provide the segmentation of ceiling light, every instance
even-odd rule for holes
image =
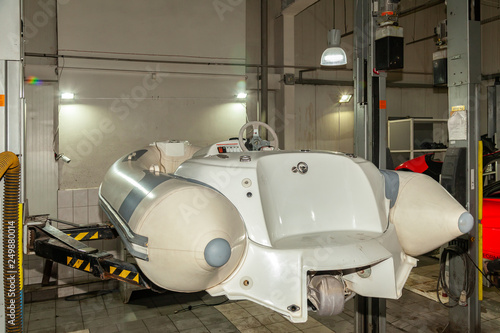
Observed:
[[[68,100],[74,99],[74,93],[66,92],[65,92],[61,94],[61,99]]]
[[[347,61],[346,53],[340,46],[341,33],[339,29],[333,29],[328,31],[328,47],[323,53],[321,57],[321,66],[333,66],[346,65]]]
[[[237,94],[237,99],[245,99],[247,97],[247,93],[243,92],[241,92]]]
[[[352,96],[352,94],[346,94],[342,95],[339,101],[339,103],[347,103],[351,100]]]

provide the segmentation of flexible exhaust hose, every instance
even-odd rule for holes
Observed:
[[[22,249],[20,245],[19,204],[20,180],[20,165],[18,157],[13,152],[4,152],[0,154],[0,178],[4,177],[3,226],[3,270],[4,300],[6,332],[22,332],[23,328],[22,311],[22,262]]]

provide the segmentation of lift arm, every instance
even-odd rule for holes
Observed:
[[[38,224],[28,226],[29,236],[29,250],[34,252],[36,255],[73,268],[91,274],[104,280],[109,279],[115,279],[135,285],[144,287],[159,292],[165,291],[162,288],[158,287],[145,277],[140,270],[137,265],[121,260],[114,258],[112,254],[90,247],[81,241],[94,240],[107,240],[117,238],[117,232],[113,227],[106,224],[101,224],[89,226],[79,226],[60,230],[50,225],[51,220],[47,219],[46,221]]]

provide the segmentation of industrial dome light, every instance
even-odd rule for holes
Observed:
[[[321,57],[321,66],[335,66],[346,65],[347,61],[346,53],[340,46],[341,33],[339,29],[331,29],[328,33],[328,47],[323,53]]]

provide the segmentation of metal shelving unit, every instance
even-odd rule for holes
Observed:
[[[412,159],[422,154],[440,152],[446,152],[446,149],[421,149],[415,148],[416,144],[419,140],[425,140],[427,135],[427,139],[433,142],[440,142],[448,145],[447,124],[448,119],[426,119],[406,118],[408,119],[392,120],[388,121],[388,144],[392,154],[399,154],[404,153],[409,154],[409,159]],[[424,139],[417,138],[423,133]],[[443,128],[437,129],[435,125],[439,125]]]

